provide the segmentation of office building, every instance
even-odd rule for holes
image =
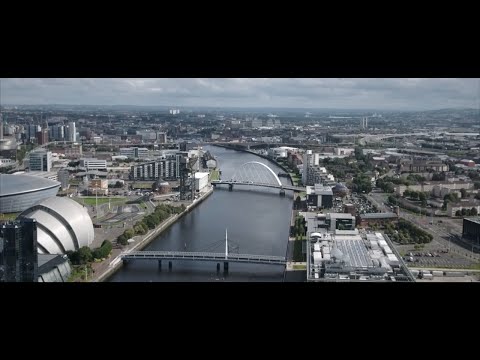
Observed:
[[[40,131],[36,133],[37,144],[39,145],[43,145],[48,143],[49,141],[48,133],[49,133],[48,129],[41,129]]]
[[[333,204],[333,193],[331,187],[320,185],[322,184],[315,184],[315,186],[307,186],[306,188],[307,204],[318,209],[324,208],[327,209],[332,208]]]
[[[120,155],[126,156],[129,158],[144,158],[148,157],[148,152],[149,152],[147,148],[129,147],[131,148],[120,148]]]
[[[80,161],[79,167],[83,168],[87,171],[92,170],[99,170],[103,169],[106,170],[107,168],[107,161],[105,160],[101,160],[94,158],[81,158]]]
[[[4,282],[36,282],[38,275],[37,240],[37,222],[33,219],[22,219],[7,223],[0,226],[0,280]]]
[[[29,170],[32,171],[45,171],[49,172],[51,170],[52,164],[52,153],[49,151],[43,150],[34,151],[30,153],[29,158]]]
[[[59,182],[60,180],[62,190],[67,190],[70,186],[69,181],[70,175],[68,170],[66,169],[61,169],[57,172],[57,177]]]
[[[69,122],[65,132],[66,132],[65,136],[67,141],[73,142],[77,141],[76,134],[76,127],[75,122]]]

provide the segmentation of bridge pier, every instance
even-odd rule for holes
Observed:
[[[282,189],[280,189],[280,194],[279,192],[280,196],[285,196],[285,191],[282,187]]]
[[[128,265],[129,261],[128,259],[122,258],[122,261],[124,266]]]
[[[168,264],[169,270],[170,272],[172,269],[172,261],[169,261],[169,266]]]
[[[160,272],[162,269],[162,261],[160,260],[158,260],[158,268]]]
[[[229,184],[229,191],[232,191],[233,189],[233,184]]]
[[[217,273],[220,272],[220,263],[217,263]]]
[[[225,261],[224,264],[224,273],[228,273],[229,265],[229,263]]]

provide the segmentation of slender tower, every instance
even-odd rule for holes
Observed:
[[[227,228],[226,230],[226,235],[225,242],[226,240],[225,255],[225,259],[229,258],[228,257],[228,243]]]

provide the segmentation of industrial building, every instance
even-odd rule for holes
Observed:
[[[86,208],[75,201],[65,197],[51,197],[38,203],[24,211],[18,217],[18,219],[35,219],[37,224],[37,245],[38,253],[43,254],[64,254],[70,250],[75,251],[84,246],[89,246],[92,242],[94,238],[94,231],[91,219]]]
[[[475,217],[473,218],[464,218],[463,221],[463,225],[462,236],[467,239],[473,240],[476,244],[478,244],[480,237],[480,217]]]
[[[33,219],[22,219],[0,225],[0,282],[36,282],[38,274],[37,241],[37,222]]]
[[[312,229],[311,232],[316,232],[322,229],[330,231],[341,230],[350,230],[355,229],[355,217],[350,214],[346,213],[318,213],[300,212],[299,214],[303,216],[306,220],[308,229]]]
[[[25,175],[18,175],[0,174],[0,213],[12,213],[24,211],[39,201],[56,195],[60,186],[59,182],[35,176]]]
[[[404,263],[401,257],[396,251],[388,238],[380,233],[373,233],[361,234],[356,230],[338,230],[331,232],[325,230],[313,231],[308,228],[307,253],[307,281],[414,281],[413,277]]]
[[[368,227],[374,225],[383,227],[387,223],[394,223],[398,222],[398,215],[394,213],[367,213],[363,214],[360,214],[359,217],[360,220],[358,225],[361,227]]]
[[[333,195],[332,188],[321,184],[316,184],[313,186],[306,186],[307,205],[319,209],[323,209],[321,208],[327,209],[332,208],[333,204]]]
[[[209,173],[207,172],[196,172],[195,175],[195,189],[198,191],[202,190],[202,189],[208,185]]]

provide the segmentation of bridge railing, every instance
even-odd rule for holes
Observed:
[[[135,252],[123,253],[119,255],[122,257],[126,256],[131,257],[163,257],[161,256],[170,257],[192,257],[215,258],[225,258],[225,253],[196,252],[190,252],[168,251],[133,251]],[[286,259],[280,256],[263,255],[249,254],[237,254],[233,253],[228,255],[228,259],[245,259],[264,260],[281,261]]]

